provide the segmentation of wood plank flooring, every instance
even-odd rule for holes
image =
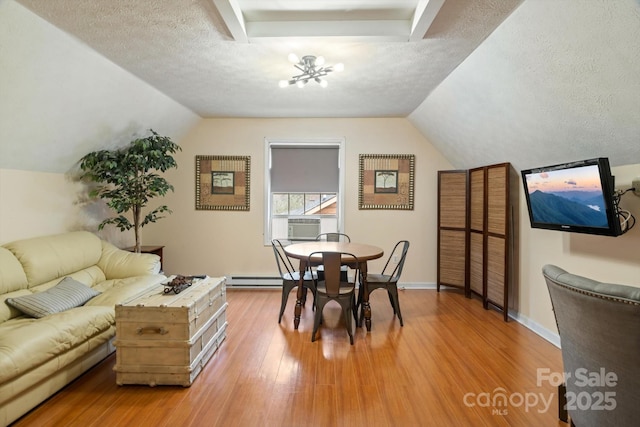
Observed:
[[[310,302],[304,307],[299,330],[293,328],[294,291],[290,296],[282,324],[277,323],[280,300],[280,290],[228,290],[228,322],[227,339],[191,387],[157,386],[116,386],[114,369],[115,355],[111,356],[14,424],[22,426],[336,426],[568,426],[558,420],[557,389],[546,381],[538,385],[537,369],[562,372],[560,350],[516,322],[503,322],[501,313],[483,309],[479,300],[465,298],[459,291],[411,290],[399,291],[405,327],[401,327],[393,315],[386,293],[380,290],[372,293],[372,332],[360,327],[356,330],[354,346],[350,345],[337,305],[327,304],[317,342],[310,342],[313,318]]]

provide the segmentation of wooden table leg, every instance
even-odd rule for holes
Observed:
[[[360,265],[360,271],[362,279],[361,282],[363,299],[362,300],[362,309],[364,313],[365,323],[368,332],[372,331],[371,330],[371,310],[369,302],[369,294],[368,287],[366,282],[367,272],[367,262],[361,262]]]
[[[303,283],[304,279],[304,273],[306,270],[306,261],[300,260],[299,268],[300,270],[300,276],[298,285],[297,290],[297,296],[295,308],[294,313],[294,329],[298,329],[300,321],[303,301],[304,289]]]

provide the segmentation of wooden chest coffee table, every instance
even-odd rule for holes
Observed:
[[[226,278],[206,278],[193,281],[192,285],[179,293],[165,292],[165,287],[160,285],[115,307],[116,325],[116,363],[115,368],[117,384],[177,385],[190,386],[202,369],[219,347],[226,336]]]

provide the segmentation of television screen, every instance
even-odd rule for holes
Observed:
[[[592,159],[544,167],[522,171],[522,175],[530,218],[532,227],[574,232],[616,236],[621,234],[617,210],[614,200],[614,185],[607,157]]]

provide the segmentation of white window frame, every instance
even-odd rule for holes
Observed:
[[[293,147],[300,147],[308,144],[309,147],[338,147],[339,178],[338,199],[338,206],[336,211],[337,221],[337,232],[344,232],[344,215],[345,193],[345,138],[295,139],[265,138],[264,151],[265,166],[264,179],[264,204],[265,208],[264,217],[264,246],[271,246],[272,227],[271,184],[271,146],[282,147],[290,146]]]

